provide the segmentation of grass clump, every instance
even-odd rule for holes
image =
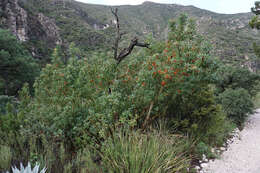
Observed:
[[[112,138],[106,141],[103,145],[101,155],[103,160],[102,161],[105,170],[109,172],[139,173],[143,173],[180,172],[185,172],[189,166],[191,158],[186,155],[190,149],[190,142],[185,137],[177,135],[164,134],[159,132],[151,132],[148,134],[144,134],[138,131],[129,133],[123,132],[118,133]]]
[[[2,145],[0,145],[0,170],[7,170],[9,167],[11,163],[11,151],[10,147]]]

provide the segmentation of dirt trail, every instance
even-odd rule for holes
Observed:
[[[254,115],[250,116],[249,120],[244,129],[240,133],[240,139],[236,139],[229,147],[221,156],[219,160],[215,160],[214,162],[210,162],[201,172],[206,173],[260,173],[260,109],[258,109]]]

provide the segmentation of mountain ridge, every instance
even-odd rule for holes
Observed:
[[[154,38],[162,40],[166,38],[168,27],[168,21],[171,19],[176,19],[181,13],[185,13],[196,22],[199,33],[203,35],[212,43],[213,49],[212,54],[227,62],[241,61],[246,62],[248,57],[254,57],[254,55],[251,43],[254,42],[260,43],[260,33],[256,30],[252,30],[248,24],[253,15],[252,13],[225,14],[221,14],[198,8],[190,5],[186,6],[175,4],[162,4],[149,1],[146,1],[139,5],[132,5],[112,6],[88,4],[72,0],[52,0],[50,4],[48,0],[20,0],[19,5],[30,14],[36,16],[41,14],[52,20],[58,28],[59,34],[62,40],[62,44],[67,45],[72,42],[75,42],[77,46],[85,50],[110,49],[112,43],[115,35],[114,23],[114,19],[109,8],[118,8],[119,12],[120,23],[123,30],[129,33],[125,38],[126,41],[134,36],[138,36],[143,40],[149,32]],[[8,2],[10,0],[3,0]]]

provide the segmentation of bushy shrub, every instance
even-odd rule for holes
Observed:
[[[72,48],[71,53],[71,58],[66,66],[59,58],[55,52],[53,56],[52,64],[47,64],[46,68],[44,68],[40,76],[34,84],[35,90],[35,96],[31,98],[27,88],[23,89],[23,94],[21,97],[22,108],[19,113],[21,115],[25,115],[25,127],[30,127],[28,133],[37,134],[42,133],[46,134],[49,138],[61,141],[66,141],[67,145],[66,148],[70,148],[72,150],[76,150],[83,147],[87,144],[96,145],[100,145],[102,141],[107,135],[109,129],[116,125],[115,115],[116,113],[121,114],[125,107],[119,98],[123,97],[122,93],[114,91],[109,94],[109,88],[113,79],[113,59],[108,59],[108,60],[97,57],[90,59],[85,58],[80,60],[73,54],[76,49]],[[122,122],[127,120],[129,115],[124,114],[122,119],[118,119]]]
[[[228,89],[219,95],[219,101],[222,105],[223,109],[231,120],[233,120],[236,124],[240,126],[243,124],[250,113],[253,113],[254,105],[250,95],[247,90],[246,90],[242,88],[238,89]]]
[[[75,150],[82,148],[88,143],[98,148],[106,138],[112,135],[113,130],[123,126],[139,128],[146,130],[155,120],[167,117],[175,121],[180,131],[186,133],[197,135],[209,130],[214,124],[214,120],[222,121],[220,108],[215,104],[209,84],[211,83],[214,72],[217,66],[214,62],[209,53],[210,48],[197,33],[193,22],[183,15],[175,22],[170,23],[171,32],[166,43],[155,44],[151,44],[151,49],[139,53],[117,66],[115,61],[109,55],[103,54],[99,54],[86,58],[78,59],[77,55],[79,50],[72,46],[70,52],[71,57],[66,66],[61,60],[56,50],[53,55],[52,64],[48,64],[43,70],[40,76],[34,84],[35,92],[35,96],[31,99],[28,89],[24,88],[24,93],[21,99],[21,108],[19,114],[20,117],[24,117],[24,127],[29,129],[27,133],[37,135],[42,132],[52,139],[66,141],[68,149]]]
[[[215,84],[216,84],[217,94],[224,92],[227,89],[237,89],[242,88],[248,91],[248,92],[251,96],[251,97],[255,96],[258,91],[259,93],[259,87],[260,76],[259,74],[249,71],[249,69],[244,67],[237,67],[228,65],[222,65],[217,71],[216,76],[218,76],[214,79],[216,79]]]
[[[199,142],[196,146],[195,151],[196,153],[200,159],[203,159],[203,155],[204,155],[208,158],[212,158],[210,159],[216,158],[216,155],[215,154],[211,152],[211,147],[203,142]]]
[[[168,119],[169,123],[172,127],[190,135],[197,139],[206,143],[212,145],[218,145],[222,143],[227,137],[229,132],[231,132],[233,128],[231,124],[227,126],[227,124],[232,123],[226,118],[226,114],[223,111],[220,105],[216,103],[215,98],[213,94],[213,91],[206,87],[204,91],[195,92],[185,98],[186,97],[179,98],[178,102],[174,103],[171,107],[172,114]]]
[[[8,111],[6,111],[6,107],[8,103],[15,105],[17,105],[16,99],[14,97],[5,95],[0,95],[0,114],[4,114]]]

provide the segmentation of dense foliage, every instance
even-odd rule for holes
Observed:
[[[224,91],[224,92],[220,94],[219,99],[222,105],[224,110],[227,114],[236,124],[240,125],[244,123],[249,114],[253,113],[254,105],[252,99],[249,94],[248,91],[242,88],[238,88],[240,89],[228,89]]]
[[[250,71],[246,68],[242,67],[236,67],[228,65],[224,66],[224,65],[218,69],[216,74],[215,83],[216,88],[215,93],[217,95],[218,101],[222,106],[224,111],[232,121],[233,120],[237,125],[242,126],[249,114],[253,112],[254,106],[253,102],[254,98],[260,90],[259,87],[260,75],[256,73]]]
[[[36,62],[31,56],[30,54],[23,46],[9,31],[0,29],[0,95],[17,95],[19,88],[20,90],[25,82],[29,83],[31,87],[33,83],[35,78],[38,74],[39,70],[39,68]]]
[[[216,90],[217,93],[221,93],[225,91],[227,89],[235,89],[242,88],[246,90],[250,95],[251,97],[255,96],[259,89],[258,84],[259,86],[260,75],[256,73],[249,71],[249,69],[244,67],[239,67],[227,65],[222,65],[217,71],[215,80]]]

